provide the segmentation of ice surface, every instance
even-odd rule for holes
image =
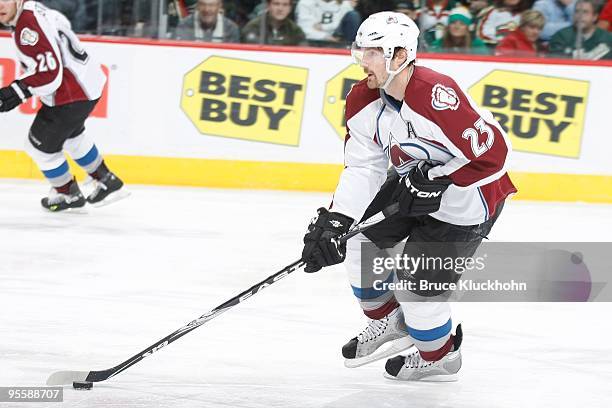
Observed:
[[[58,370],[106,369],[127,358],[299,257],[304,228],[318,206],[327,205],[331,195],[297,193],[176,188],[132,187],[132,197],[111,206],[89,210],[88,214],[48,214],[40,210],[38,200],[48,189],[43,182],[0,180],[0,385],[43,385],[49,373]],[[310,275],[298,272],[106,382],[95,384],[92,391],[65,390],[65,407],[453,407],[582,407],[611,407],[612,400],[611,304],[454,304],[454,322],[462,321],[465,334],[463,350],[464,364],[459,383],[398,383],[382,378],[384,361],[352,370],[344,367],[339,348],[366,324],[340,266]],[[490,237],[495,240],[520,241],[532,240],[609,241],[612,228],[612,206],[600,205],[509,202]]]

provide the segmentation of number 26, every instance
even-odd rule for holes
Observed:
[[[476,158],[480,156],[490,149],[494,142],[494,133],[491,127],[480,117],[474,124],[477,129],[471,128],[465,129],[462,135],[462,137],[467,140],[470,140],[472,150]],[[487,140],[483,143],[479,145],[479,134],[487,134]]]
[[[52,52],[47,52],[39,54],[35,57],[38,62],[38,71],[43,72],[54,71],[57,67],[57,62]]]

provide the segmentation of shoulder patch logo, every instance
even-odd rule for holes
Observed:
[[[38,42],[39,38],[39,34],[35,31],[28,28],[24,28],[21,32],[20,37],[20,41],[21,45],[28,46],[35,46]]]
[[[432,89],[432,107],[437,110],[447,110],[445,109],[457,110],[460,104],[460,101],[457,94],[453,88],[444,86],[441,84],[436,84]]]

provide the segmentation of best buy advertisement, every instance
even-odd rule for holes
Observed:
[[[500,70],[494,70],[468,89],[470,94],[480,106],[491,111],[510,136],[514,150],[518,151],[573,158],[579,158],[580,154],[589,89],[589,82],[555,77]]]
[[[181,107],[189,119],[201,133],[239,139],[285,145],[298,146],[300,136],[308,69],[299,68],[214,56],[207,59],[185,75],[181,103]]]

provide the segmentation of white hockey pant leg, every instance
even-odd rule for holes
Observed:
[[[79,136],[65,140],[63,147],[77,163],[81,167],[89,174],[93,173],[100,165],[103,159],[98,150],[91,137],[84,130]]]
[[[69,167],[63,152],[49,153],[44,152],[36,148],[32,143],[28,137],[25,143],[25,150],[33,160],[53,187],[59,187],[64,185],[71,181],[73,177],[69,170]]]
[[[403,312],[408,331],[413,340],[416,347],[422,352],[432,352],[441,349],[448,341],[451,335],[452,326],[450,305],[446,302],[400,302]]]
[[[347,270],[348,276],[353,292],[365,314],[369,317],[375,319],[380,319],[394,309],[397,304],[392,291],[380,288],[380,285],[374,285],[375,281],[384,282],[393,282],[395,275],[393,271],[384,273],[380,275],[375,274],[373,270],[373,258],[377,256],[383,256],[378,250],[374,250],[374,246],[369,239],[362,234],[359,234],[347,241],[347,251],[346,258],[344,263]],[[366,247],[362,247],[363,244],[370,244]]]

